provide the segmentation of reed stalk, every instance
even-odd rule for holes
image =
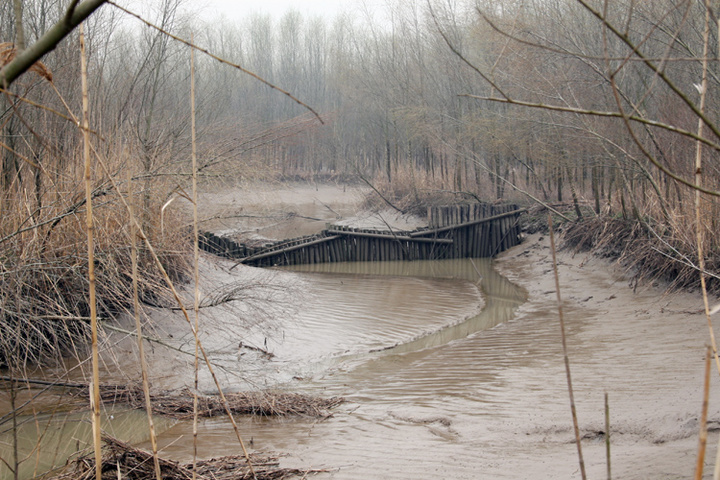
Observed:
[[[13,373],[14,368],[10,368],[10,380],[9,384],[10,392],[10,404],[12,411],[12,434],[13,450],[12,471],[14,480],[19,480],[19,451],[18,436],[17,407],[16,403],[17,395],[14,376]]]
[[[716,452],[715,465],[713,475],[713,480],[720,480],[720,438],[719,436],[718,445]],[[720,31],[720,17],[716,17],[716,27],[717,31]],[[720,34],[717,37],[717,47],[720,48]],[[715,354],[717,359],[717,349],[714,350]],[[708,320],[710,326],[712,322]],[[715,51],[720,52],[720,49]],[[706,316],[707,314],[710,312],[706,312]]]
[[[141,309],[139,300],[138,285],[138,268],[137,231],[134,222],[130,221],[130,228],[131,263],[134,316],[137,334],[138,352],[141,369],[143,391],[145,399],[145,406],[147,414],[155,476],[156,480],[161,480],[161,473],[158,452],[156,435],[153,417],[146,360],[144,350],[144,345],[140,315]],[[132,179],[128,168],[128,198],[132,198]],[[129,213],[131,220],[134,216],[133,204],[129,202]]]
[[[702,191],[697,187],[694,192],[695,208],[695,227],[700,284],[703,300],[704,311],[709,332],[711,346],[708,350],[706,370],[705,394],[703,406],[703,419],[701,420],[700,449],[698,453],[698,461],[695,475],[696,479],[702,478],[702,473],[704,464],[705,446],[707,439],[707,427],[706,423],[707,411],[707,404],[709,392],[709,366],[711,350],[718,371],[720,374],[720,360],[712,322],[706,282],[704,242],[705,236],[702,212]],[[705,20],[703,36],[702,75],[700,89],[700,100],[698,108],[702,115],[705,111],[708,85],[708,61],[710,37],[711,4],[710,0],[705,0]],[[702,164],[703,147],[702,142],[696,140],[695,171],[695,184],[699,187],[703,186]],[[714,471],[714,480],[720,480],[720,440],[719,440]],[[697,138],[702,138],[705,123],[701,114],[698,119]]]
[[[191,115],[191,150],[192,184],[193,228],[194,292],[194,303],[193,308],[194,312],[195,330],[199,332],[199,305],[200,301],[199,286],[199,245],[197,191],[197,173],[195,95],[195,66],[194,49],[190,48],[190,55],[191,64],[190,75],[191,86],[190,93]],[[195,340],[194,363],[193,417],[193,480],[196,478],[196,472],[198,437],[198,399],[199,377],[199,339],[196,335]],[[194,41],[192,33],[190,42]]]
[[[718,371],[720,374],[720,360],[710,314],[710,309],[706,285],[705,262],[704,244],[705,236],[703,225],[702,204],[702,197],[700,189],[695,189],[695,229],[697,246],[698,264],[700,275],[700,282],[703,299],[705,316],[708,324],[712,349]],[[708,58],[710,27],[710,1],[705,1],[706,10],[703,55],[699,108],[700,112],[705,112],[706,96],[708,86]],[[702,187],[703,179],[702,170],[703,166],[702,161],[703,147],[702,142],[696,141],[695,168],[695,184]],[[697,133],[700,138],[703,134],[704,126],[704,120],[699,117]]]
[[[548,222],[551,247],[557,299],[559,321],[560,325],[562,346],[571,410],[575,440],[577,448],[580,470],[582,479],[586,480],[585,466],[583,456],[575,401],[574,396],[566,337],[563,309],[557,264],[556,246],[552,218],[551,214],[548,214]]]
[[[89,301],[91,325],[92,379],[90,390],[91,399],[93,440],[96,468],[96,480],[102,480],[102,463],[100,411],[98,335],[95,274],[94,265],[94,229],[93,222],[91,165],[89,127],[89,110],[86,53],[84,31],[84,26],[82,22],[79,27],[79,38],[81,58],[81,75],[83,128],[82,129],[84,143],[83,147],[86,202],[86,217],[88,260]]]
[[[608,394],[606,391],[604,395],[605,413],[605,433],[606,455],[606,462],[607,480],[612,480],[611,467],[611,450],[610,427],[610,414]]]
[[[698,452],[694,480],[702,480],[704,467],[704,463],[708,432],[707,425],[707,419],[709,403],[710,379],[712,352],[709,346],[706,353],[703,398],[702,410],[701,413]]]

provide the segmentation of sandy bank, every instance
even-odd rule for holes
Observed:
[[[608,392],[610,405],[613,478],[688,478],[694,470],[701,407],[705,349],[710,341],[700,293],[664,293],[662,286],[641,285],[633,289],[619,267],[592,255],[565,251],[559,254],[559,277],[567,325],[571,367],[586,464],[590,479],[605,475],[604,417],[603,394]],[[545,345],[526,345],[530,355],[535,351],[555,348],[554,361],[533,362],[522,368],[509,369],[506,373],[508,395],[528,396],[538,402],[531,409],[519,408],[511,414],[514,423],[507,428],[517,429],[513,448],[519,450],[511,467],[519,469],[517,478],[538,478],[538,468],[542,478],[579,478],[578,462],[568,463],[570,456],[575,456],[569,403],[560,348],[559,323],[555,322],[557,334]],[[516,332],[546,328],[535,320],[557,311],[555,282],[548,236],[533,235],[523,244],[503,254],[496,263],[501,273],[528,290],[530,297],[507,328]],[[709,413],[710,437],[706,464],[714,462],[720,416],[720,387],[714,370]]]

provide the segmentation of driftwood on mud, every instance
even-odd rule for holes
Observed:
[[[246,479],[277,480],[300,476],[304,478],[311,473],[318,473],[324,470],[304,470],[279,467],[278,456],[270,456],[254,454],[249,456],[253,469],[249,468],[245,456],[228,456],[198,461],[193,473],[193,464],[183,464],[170,460],[158,458],[163,480],[189,480],[193,478],[220,480],[242,480]],[[102,458],[102,479],[114,480],[119,478],[131,480],[155,479],[154,464],[152,454],[143,450],[135,448],[114,438],[107,436],[103,439],[105,443]],[[58,475],[48,480],[90,480],[95,478],[95,462],[92,453],[78,458],[69,463]]]
[[[329,410],[345,401],[340,397],[323,398],[293,393],[271,392],[242,392],[225,395],[230,411],[234,414],[242,414],[268,416],[291,416],[330,417]],[[150,396],[154,413],[181,419],[192,418],[193,414],[193,396],[189,390],[184,390],[179,393],[164,393]],[[146,408],[142,389],[138,386],[113,386],[101,388],[101,402],[110,404],[123,403],[138,409]],[[203,395],[198,397],[198,414],[202,417],[222,416],[227,414],[219,396],[213,395]]]

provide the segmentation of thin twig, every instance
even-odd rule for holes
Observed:
[[[396,206],[391,202],[384,196],[380,192],[374,185],[361,174],[356,167],[356,172],[360,179],[369,186],[372,190],[376,192],[384,202],[397,211],[402,214],[406,212]]]

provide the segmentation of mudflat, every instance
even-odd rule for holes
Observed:
[[[604,478],[606,466],[604,394],[608,393],[610,410],[611,464],[614,478],[687,478],[693,474],[697,457],[699,425],[703,394],[704,359],[710,336],[700,292],[667,293],[661,284],[635,284],[617,265],[589,254],[561,251],[558,255],[558,269],[567,330],[571,370],[586,468],[590,478]],[[569,400],[561,351],[556,291],[549,237],[535,234],[522,244],[500,256],[495,265],[502,274],[528,291],[528,301],[518,309],[515,319],[506,328],[523,344],[523,332],[549,327],[540,323],[554,316],[552,327],[558,334],[548,336],[548,345],[526,344],[529,356],[536,350],[554,349],[553,361],[546,359],[531,362],[524,367],[506,369],[507,395],[510,399],[508,431],[514,431],[513,453],[505,467],[516,469],[517,478],[579,478],[579,463],[569,461],[573,455],[577,458],[574,444]],[[710,431],[707,450],[705,478],[711,478],[717,447],[720,412],[720,389],[717,369],[713,366],[708,424]]]

